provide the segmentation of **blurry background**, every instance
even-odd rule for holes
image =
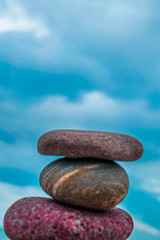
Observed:
[[[0,0],[0,227],[0,239],[5,239],[2,228],[3,218],[6,210],[17,199],[28,196],[45,196],[39,185],[39,174],[43,167],[57,157],[40,156],[37,152],[37,141],[40,135],[49,130],[70,128],[109,131],[129,134],[137,138],[144,144],[144,155],[140,160],[130,163],[120,163],[126,170],[129,175],[130,183],[129,193],[120,206],[128,211],[133,217],[135,224],[134,231],[129,240],[160,240],[160,93],[160,14],[160,0],[153,0],[81,0],[77,1],[73,0],[45,0],[24,1],[12,0]]]

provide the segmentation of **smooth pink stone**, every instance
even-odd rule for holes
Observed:
[[[12,205],[7,211],[4,218],[4,230],[6,234],[10,239],[15,240],[124,240],[128,238],[131,233],[133,229],[133,221],[131,217],[128,213],[121,209],[116,207],[112,209],[105,211],[96,211],[77,208],[74,208],[67,205],[63,205],[50,198],[32,197],[28,197],[19,200]]]

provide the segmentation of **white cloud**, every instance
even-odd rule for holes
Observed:
[[[141,163],[137,162],[136,164],[132,163],[134,164],[131,163],[129,167],[125,163],[125,168],[130,176],[135,176],[138,181],[134,183],[133,187],[137,189],[141,190],[148,193],[158,201],[160,201],[160,176],[159,172],[160,166],[160,162],[158,158],[157,160],[153,160],[149,162]]]
[[[118,72],[124,71],[126,76],[124,80],[126,82],[133,78],[130,74],[136,74],[141,78],[142,86],[135,78],[134,82],[143,88],[143,92],[148,90],[147,86],[149,76],[152,76],[151,81],[158,76],[157,70],[159,66],[152,57],[158,52],[158,38],[153,30],[152,25],[156,17],[154,13],[155,9],[154,3],[147,0],[137,1],[118,0],[113,2],[112,0],[106,1],[96,1],[82,0],[77,2],[72,0],[66,1],[53,1],[49,0],[45,1],[36,0],[31,4],[27,1],[23,1],[26,10],[25,11],[17,1],[9,0],[11,6],[3,14],[2,10],[0,20],[1,20],[0,31],[16,31],[33,33],[37,37],[42,37],[50,34],[48,38],[45,38],[37,44],[23,35],[12,38],[12,42],[9,38],[2,38],[0,43],[7,47],[1,49],[1,56],[7,61],[23,66],[58,73],[75,73],[84,77],[100,86],[108,86],[113,89],[118,87],[113,76],[117,76]],[[152,82],[149,87],[156,89],[157,84]],[[44,19],[48,27],[45,26],[41,19]],[[16,50],[16,58],[15,51],[7,51],[7,49],[12,49]],[[36,12],[41,18],[34,16]]]
[[[135,32],[140,30],[140,26],[146,23],[152,16],[151,5],[147,0],[139,2],[138,0],[135,1],[119,0],[114,1],[110,0],[106,1],[102,0],[101,1],[93,0],[92,2],[88,0],[81,0],[77,2],[73,0],[63,1],[59,2],[55,0],[52,1],[48,0],[47,3],[52,7],[48,9],[45,6],[45,11],[46,9],[50,18],[52,13],[53,24],[57,24],[62,34],[66,34],[68,31],[68,37],[75,35],[75,32],[78,37],[82,32],[87,34],[88,30],[90,34],[89,38],[93,36],[92,34],[97,33],[100,35],[95,35],[95,39],[99,38],[99,36],[110,39],[116,38],[117,36],[121,39],[122,36],[124,41],[124,37],[135,37],[134,34]],[[70,26],[72,26],[74,31],[70,31]],[[76,41],[72,43],[76,46]],[[34,3],[37,5],[38,0]],[[41,9],[39,9],[41,12],[43,14]],[[41,2],[41,7],[43,5]],[[78,31],[80,33],[77,35]],[[93,44],[94,42],[90,43]]]
[[[42,119],[50,126],[54,118],[65,119],[65,121],[69,121],[74,122],[81,123],[85,121],[91,121],[94,117],[95,121],[98,117],[100,121],[106,121],[106,123],[112,121],[112,125],[116,124],[120,125],[120,123],[124,125],[133,126],[133,119],[135,119],[134,128],[135,126],[152,127],[157,127],[160,121],[159,110],[154,110],[150,109],[148,102],[144,100],[139,99],[127,101],[117,98],[113,98],[108,95],[101,92],[95,91],[87,92],[82,94],[78,100],[73,102],[68,99],[64,96],[46,96],[34,103],[30,106],[29,111],[33,118],[38,119],[36,118]]]
[[[30,133],[34,131],[59,128],[85,128],[100,128],[106,126],[111,128],[118,127],[122,129],[133,127],[158,128],[160,119],[159,113],[159,109],[151,109],[147,100],[135,99],[126,101],[119,98],[114,98],[100,91],[82,92],[78,98],[73,101],[63,95],[48,95],[32,102],[27,104],[13,99],[1,100],[1,112],[3,113],[1,117],[1,127],[6,128],[6,122],[8,123],[9,131],[11,125],[13,132],[16,128],[16,135],[23,134],[20,128],[26,129],[27,133]]]
[[[47,196],[40,188],[32,186],[22,187],[14,185],[1,182],[0,183],[1,194],[0,201],[1,210],[0,213],[0,226],[4,225],[3,224],[3,220],[5,213],[10,206],[16,201],[24,197],[36,196],[41,197],[47,197]]]
[[[104,114],[115,115],[118,113],[113,110],[118,110],[116,102],[113,99],[106,95],[100,92],[94,91],[96,92],[89,92],[82,95],[81,95],[80,99],[74,102],[71,101],[64,96],[60,95],[61,96],[48,96],[43,98],[38,102],[32,105],[30,110],[32,114],[34,112],[39,115],[42,115],[42,113],[47,117],[51,115],[52,116],[63,113],[62,114],[66,115],[69,113],[75,114],[77,117],[77,115],[81,115],[82,117],[86,117],[86,113],[87,115],[98,114]]]
[[[16,168],[20,169],[27,170],[38,175],[38,174],[47,162],[47,158],[46,157],[46,161],[41,161],[41,155],[40,157],[37,151],[37,146],[36,146],[38,138],[39,137],[35,138],[33,137],[33,140],[29,145],[28,140],[29,139],[18,141],[17,141],[13,144],[8,144],[2,141],[0,141],[0,146],[1,150],[0,155],[0,166],[7,167]],[[50,161],[54,160],[54,157],[50,160]]]
[[[154,177],[150,176],[152,177],[148,177],[150,178],[146,180],[148,181],[143,182],[142,186],[140,187],[145,191],[151,193],[159,194],[158,199],[160,198],[160,178],[158,179],[157,177],[157,180],[155,174]],[[158,163],[156,166],[157,169],[158,165]],[[158,175],[157,176],[158,178]]]
[[[142,220],[140,219],[136,216],[133,215],[135,214],[130,213],[125,205],[123,205],[123,202],[119,204],[119,207],[123,209],[130,214],[133,219],[134,225],[133,234],[135,230],[138,230],[145,233],[152,235],[159,236],[160,234],[160,230],[146,223]]]
[[[139,220],[135,219],[134,222],[135,229],[136,229],[149,234],[151,235],[160,236],[160,230],[149,225]]]
[[[159,124],[159,110],[152,110],[149,106],[147,100],[135,99],[136,100],[125,101],[118,98],[113,98],[108,95],[98,91],[82,92],[78,99],[77,97],[74,101],[62,95],[51,95],[43,97],[30,103],[26,103],[8,98],[5,100],[1,100],[1,128],[9,134],[16,136],[15,143],[13,139],[13,144],[8,144],[4,142],[0,142],[1,149],[0,154],[0,164],[3,166],[8,166],[17,167],[21,169],[29,169],[29,171],[35,171],[33,167],[30,163],[31,160],[34,166],[38,166],[39,170],[43,166],[42,162],[38,163],[40,157],[37,153],[36,144],[40,135],[47,131],[54,129],[63,129],[67,128],[74,129],[79,129],[117,131],[125,133],[128,133],[127,129],[138,128],[158,128]],[[138,178],[140,169],[147,171],[147,162],[144,167],[137,164],[130,168],[126,167],[131,175],[136,173]],[[144,188],[145,183],[145,191],[150,188],[153,192],[154,187],[156,192],[159,188],[149,182],[149,178],[143,185],[142,179],[140,186]],[[148,176],[151,173],[153,177],[158,178],[159,172],[156,174],[154,170],[149,172],[152,167],[148,167]]]
[[[130,35],[134,35],[136,29],[134,28],[138,27],[138,22],[141,26],[150,16],[150,11],[147,7],[147,1],[141,3],[138,1],[133,1],[135,2],[123,0],[111,1],[112,0],[107,1],[101,0],[103,1],[97,1],[95,0],[91,2],[89,1],[82,0],[78,3],[72,0],[68,2],[70,6],[69,12],[66,13],[65,17],[67,18],[70,13],[76,21],[80,27],[80,29],[84,28],[85,30],[89,29],[92,34],[95,30],[102,35],[103,30],[103,37],[108,37],[108,39],[119,37],[119,41],[123,36],[123,41],[125,36],[130,38]],[[74,8],[74,11],[70,10]],[[143,12],[142,10],[143,7]],[[59,4],[58,5],[59,8]]]
[[[27,13],[23,7],[16,1],[8,0],[7,3],[7,8],[0,8],[0,34],[4,33],[13,32],[21,32],[25,33],[29,32],[33,34],[37,38],[41,38],[45,37],[49,35],[49,31],[40,18],[31,16],[28,14]]]

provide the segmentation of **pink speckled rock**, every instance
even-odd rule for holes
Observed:
[[[115,208],[105,211],[92,211],[70,207],[70,206],[63,205],[49,198],[31,197],[21,199],[13,204],[8,210],[5,215],[4,220],[4,230],[6,234],[10,239],[15,240],[84,240],[124,240],[128,238],[131,233],[133,229],[133,221],[131,217],[128,213],[123,210],[119,208]]]

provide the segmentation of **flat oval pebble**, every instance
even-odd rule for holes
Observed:
[[[54,130],[56,131],[51,131],[44,134],[39,138],[38,143],[38,150],[40,154],[47,155],[54,155],[70,157],[74,158],[81,157],[89,157],[100,158],[109,160],[126,161],[131,161],[139,159],[143,153],[143,147],[141,143],[135,138],[131,136],[124,134],[107,132],[93,131],[71,130]]]
[[[88,208],[101,210],[105,210],[114,207],[124,199],[128,191],[129,186],[129,182],[127,174],[123,168],[118,164],[113,161],[108,161],[100,159],[82,158],[77,159],[67,158],[63,158],[55,161],[46,166],[42,171],[40,175],[40,185],[44,191],[55,199],[61,202],[77,206]]]
[[[7,211],[4,218],[4,230],[6,234],[10,239],[15,240],[124,240],[128,238],[131,233],[133,229],[133,221],[131,217],[128,213],[121,209],[117,207],[107,211],[89,211],[81,209],[74,208],[63,205],[53,200],[48,198],[32,197],[27,197],[19,200],[12,205]]]

